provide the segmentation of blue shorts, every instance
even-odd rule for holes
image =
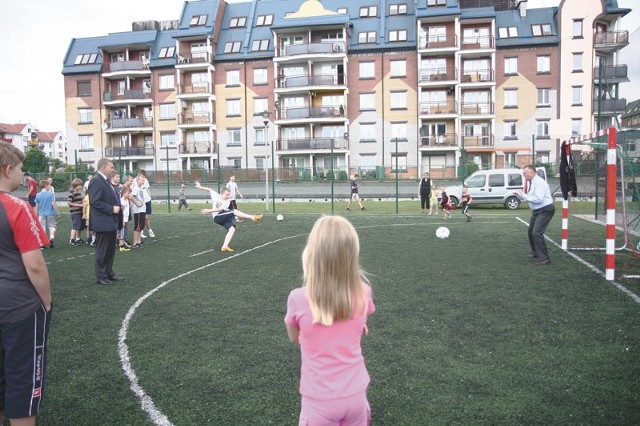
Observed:
[[[149,216],[152,214],[152,203],[153,202],[149,201],[145,203],[146,211],[146,215]]]
[[[217,214],[214,218],[214,222],[222,226],[226,229],[229,230],[233,225],[233,227],[237,226],[233,223],[234,217],[233,210],[229,211],[231,212],[226,212]]]
[[[48,337],[52,310],[46,312],[44,306],[40,306],[34,313],[25,319],[14,323],[0,324],[0,412],[4,411],[5,418],[11,419],[35,416],[39,413],[44,387]],[[10,370],[4,368],[11,364]]]
[[[72,229],[77,231],[82,229],[82,212],[75,212],[70,214],[72,225]]]

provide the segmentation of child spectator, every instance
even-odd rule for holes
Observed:
[[[467,186],[463,186],[463,190],[461,195],[461,199],[458,205],[463,207],[462,212],[466,217],[467,218],[467,222],[471,222],[472,217],[468,212],[469,206],[471,203],[472,198],[470,194]]]
[[[443,220],[447,220],[451,217],[451,213],[448,211],[454,208],[452,206],[450,203],[450,198],[446,192],[444,187],[441,187],[441,196],[440,205],[441,205],[444,216]]]
[[[310,233],[302,257],[304,283],[302,287],[294,289],[288,297],[285,320],[288,336],[294,344],[300,345],[301,357],[300,385],[299,389],[302,396],[300,416],[300,424],[347,425],[368,425],[370,421],[370,409],[366,395],[370,378],[365,365],[361,347],[361,338],[368,333],[366,320],[375,310],[371,289],[360,268],[358,235],[351,223],[341,216],[324,216],[317,220]]]
[[[89,194],[87,190],[85,190],[85,195],[83,201],[83,209],[82,218],[84,222],[84,227],[86,228],[86,232],[87,244],[92,247],[95,247],[95,242],[93,239],[93,233],[90,224],[90,205]]]
[[[144,192],[146,191],[142,186],[144,182],[145,178],[143,175],[137,175],[135,182],[136,184],[132,186],[132,192],[129,199],[133,205],[131,210],[133,214],[134,221],[133,246],[134,249],[139,249],[144,247],[142,240],[143,231],[145,226],[146,206],[144,201],[145,197]]]
[[[180,211],[183,205],[187,210],[192,210],[190,209],[186,199],[186,186],[182,183],[181,188],[179,194],[179,203],[178,210]]]
[[[132,247],[126,242],[126,237],[128,233],[128,229],[127,224],[129,219],[130,211],[130,203],[134,203],[137,207],[141,207],[142,203],[136,200],[132,195],[132,190],[130,186],[124,185],[122,188],[121,203],[122,213],[122,229],[118,230],[119,247],[119,251],[124,252],[129,251]]]
[[[438,214],[438,205],[437,194],[437,190],[436,186],[432,186],[430,192],[430,196],[429,203],[430,201],[429,210],[429,215],[433,214],[436,215]]]
[[[70,246],[75,246],[85,242],[81,239],[83,199],[80,191],[83,185],[83,181],[77,178],[72,181],[70,191],[67,200],[67,206],[68,204],[71,220],[71,228],[69,243]]]
[[[50,184],[48,180],[42,179],[39,184],[41,191],[37,194],[35,199],[36,205],[36,213],[42,226],[45,231],[49,230],[49,239],[50,241],[49,248],[54,248],[54,241],[56,229],[56,217],[60,218],[60,213],[55,200],[55,194],[49,190],[50,188]]]

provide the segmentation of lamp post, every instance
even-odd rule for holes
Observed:
[[[395,141],[395,149],[396,153],[395,160],[395,200],[396,214],[400,213],[399,212],[399,208],[398,187],[398,173],[399,175],[398,160],[399,156],[398,149],[398,139],[396,136]]]
[[[268,189],[269,185],[268,168],[268,161],[269,157],[268,150],[267,148],[267,153],[265,157],[265,161],[264,165],[265,171],[265,211],[269,211],[269,194]],[[262,114],[263,118],[264,130],[264,140],[268,149],[268,131],[269,119],[270,112],[266,110]]]
[[[275,151],[274,153],[275,145],[279,141],[277,129],[276,128],[276,132],[273,145],[271,143],[271,154],[272,176],[272,210],[274,214],[276,213],[275,200],[275,182],[276,178],[275,169]],[[280,104],[279,100],[274,101],[275,111],[274,120],[277,120],[280,116]]]
[[[169,145],[168,143],[165,147],[166,153],[166,160],[167,180],[167,197],[168,213],[171,213],[170,191],[170,178],[169,157]]]

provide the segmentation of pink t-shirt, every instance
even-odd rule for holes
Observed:
[[[305,287],[294,289],[289,295],[285,320],[287,326],[298,327],[300,331],[299,335],[301,351],[301,371],[300,394],[317,399],[325,400],[348,397],[360,392],[365,391],[369,383],[369,379],[361,349],[361,338],[363,334],[367,316],[373,314],[375,309],[371,294],[371,289],[368,285],[364,284],[366,288],[367,300],[366,314],[361,315],[345,321],[337,322],[330,326],[325,326],[312,323],[312,315],[307,298]]]

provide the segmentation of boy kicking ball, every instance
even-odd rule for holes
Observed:
[[[230,208],[231,196],[229,189],[225,187],[222,189],[220,194],[210,188],[202,186],[199,182],[195,182],[195,188],[210,192],[212,204],[212,209],[202,209],[200,214],[212,214],[214,222],[224,227],[227,231],[221,251],[224,252],[233,252],[234,250],[229,246],[236,230],[236,226],[233,221],[235,217],[250,219],[254,222],[260,221],[263,217],[261,214],[251,215]]]

